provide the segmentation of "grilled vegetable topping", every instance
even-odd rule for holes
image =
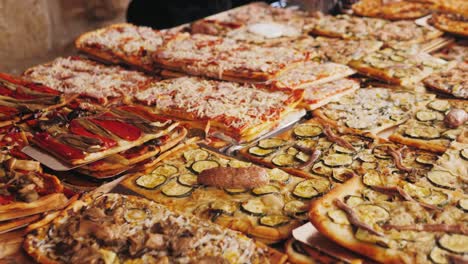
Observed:
[[[278,148],[285,145],[287,143],[285,140],[277,138],[270,138],[266,139],[263,139],[258,142],[258,147],[262,148],[263,149],[267,149]]]
[[[263,149],[256,146],[249,148],[248,152],[253,155],[257,156],[262,157],[266,156],[276,151],[276,149]]]
[[[189,173],[187,173],[178,176],[178,182],[183,185],[186,186],[191,187],[197,185],[198,181],[197,176],[194,175]]]
[[[209,157],[209,153],[205,150],[199,149],[193,149],[191,150],[185,151],[183,154],[184,157],[187,162],[192,161],[205,160]]]
[[[353,161],[352,156],[344,154],[331,154],[323,158],[323,163],[328,166],[333,167],[337,167],[341,166],[350,165]]]
[[[449,262],[447,256],[450,253],[436,246],[431,251],[429,256],[432,261],[437,264],[449,264]]]
[[[166,164],[164,164],[159,166],[152,171],[151,174],[162,175],[167,177],[175,174],[178,172],[178,168],[172,165]]]
[[[414,138],[431,139],[435,139],[440,137],[441,136],[439,130],[438,131],[435,127],[429,126],[419,125],[417,126],[407,127],[404,133],[408,136]]]
[[[432,111],[422,110],[421,110],[416,113],[416,119],[423,122],[428,121],[432,121],[437,119],[437,113]]]
[[[319,175],[330,176],[332,175],[332,168],[329,167],[323,164],[323,162],[319,162],[315,164],[314,165],[312,168],[312,172],[313,172]]]
[[[303,138],[308,137],[314,137],[318,136],[322,133],[322,129],[320,126],[308,124],[301,124],[294,128],[293,132],[295,135],[295,136]]]
[[[457,253],[459,254],[468,253],[468,237],[467,235],[455,234],[445,234],[439,239],[438,243],[442,248],[447,250],[451,252]]]
[[[434,170],[428,172],[426,177],[431,183],[438,187],[449,189],[455,189],[457,186],[457,178],[449,172],[447,171],[438,170]]]
[[[262,225],[268,226],[271,227],[276,227],[287,224],[290,220],[289,217],[281,215],[270,215],[268,216],[264,216],[259,219],[259,223]]]
[[[154,189],[160,186],[165,183],[167,178],[165,176],[161,175],[151,174],[146,174],[148,175],[143,175],[137,178],[136,181],[136,185],[137,185],[144,188],[150,189]]]
[[[335,168],[334,170],[333,168],[333,173],[332,175],[333,179],[337,181],[338,182],[344,182],[351,178],[355,175],[354,171],[352,169],[344,168]]]
[[[138,223],[142,222],[147,218],[147,214],[145,210],[140,209],[136,208],[129,208],[131,209],[127,209],[124,215],[125,220],[129,223]]]
[[[161,188],[161,192],[165,195],[171,197],[184,197],[190,195],[193,190],[193,188],[179,184],[177,181],[174,180],[169,182]]]
[[[259,199],[252,199],[242,202],[241,206],[242,210],[252,215],[257,216],[261,216],[265,214],[265,206],[261,200]]]
[[[363,177],[363,180],[362,180],[365,185],[371,187],[376,186],[380,186],[384,185],[381,178],[380,179],[380,175],[377,171],[373,170],[370,170],[372,171],[368,171]]]
[[[354,208],[359,218],[360,219],[364,222],[370,224],[379,223],[383,223],[387,221],[390,217],[390,215],[388,211],[381,207],[376,205],[370,204],[360,204]]]
[[[259,187],[252,189],[252,193],[255,195],[259,196],[273,193],[277,193],[281,190],[276,186],[272,185],[264,185],[266,186]]]
[[[297,200],[294,200],[290,201],[284,205],[283,210],[287,215],[295,217],[298,215],[306,213],[308,210],[308,205],[302,201]]]
[[[416,157],[415,161],[421,164],[428,165],[434,165],[437,160],[438,157],[436,155],[426,154],[421,154]]]
[[[435,100],[431,102],[428,105],[429,108],[440,112],[444,112],[448,111],[451,107],[450,103],[448,101],[442,100]]]
[[[229,161],[228,165],[229,167],[238,168],[244,168],[252,166],[252,163],[248,162],[246,162],[238,160],[233,159]]]
[[[354,207],[365,202],[366,201],[362,198],[358,196],[350,195],[349,195],[345,197],[345,203],[350,207]]]
[[[237,203],[233,202],[221,201],[215,201],[211,203],[210,208],[214,210],[222,211],[224,213],[229,215],[233,215],[235,211],[237,211],[238,208]]]
[[[334,223],[339,224],[348,225],[350,224],[347,217],[346,213],[342,210],[336,209],[337,210],[332,210],[327,213],[328,216]]]
[[[468,160],[468,149],[463,149],[460,151],[460,155],[463,159]]]
[[[295,157],[294,155],[286,154],[281,154],[276,156],[272,159],[272,163],[276,165],[281,167],[292,166],[294,165],[294,161]]]
[[[285,183],[289,182],[290,178],[289,174],[277,168],[276,168],[269,170],[268,173],[269,176],[271,181],[275,181],[283,183]]]
[[[391,146],[390,145],[382,144],[384,145],[379,145],[373,148],[372,153],[373,153],[375,157],[382,159],[390,159],[391,157],[391,156],[388,152],[388,151]]]
[[[194,172],[198,174],[207,169],[215,168],[220,166],[220,165],[217,161],[211,160],[197,160],[199,161],[195,161],[192,165],[191,168]]]
[[[230,194],[234,195],[243,193],[247,192],[247,189],[239,188],[226,188],[225,191]]]
[[[294,195],[300,198],[309,199],[328,191],[330,184],[327,179],[309,179],[301,182],[297,184],[293,191]]]

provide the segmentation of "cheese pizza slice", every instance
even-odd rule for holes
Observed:
[[[352,79],[344,78],[338,80],[317,85],[308,85],[303,87],[304,91],[304,96],[302,101],[299,105],[308,110],[314,110],[322,106],[327,104],[332,101],[336,102],[343,96],[353,93],[360,87],[359,82]]]
[[[117,66],[108,66],[78,57],[60,57],[51,62],[33,67],[25,71],[24,76],[32,81],[46,85],[57,91],[67,94],[78,94],[98,102],[104,104],[127,97],[131,96],[136,92],[143,89],[152,82],[158,80],[158,77],[149,76],[137,71],[126,70]]]
[[[153,108],[158,113],[174,118],[189,121],[195,121],[205,126],[208,121],[211,127],[239,142],[248,142],[267,132],[271,131],[278,126],[281,120],[294,111],[294,107],[298,104],[302,97],[302,90],[296,90],[291,93],[285,93],[280,91],[270,92],[257,88],[253,85],[242,84],[201,79],[196,77],[180,77],[180,78],[165,80],[155,83],[148,89],[139,93],[135,96],[136,100]]]
[[[467,6],[466,15],[460,14],[449,14],[445,13],[437,14],[433,14],[430,20],[429,19],[430,23],[440,30],[463,37],[468,37],[468,4]]]
[[[430,102],[424,107],[415,112],[410,119],[398,127],[396,131],[389,137],[390,140],[418,148],[438,153],[444,153],[453,141],[458,139],[466,141],[468,137],[468,124],[463,120],[459,121],[454,119],[458,115],[457,112],[461,112],[462,115],[467,115],[468,107],[465,101],[457,100],[448,100],[438,99]]]
[[[77,49],[105,62],[116,63],[124,63],[151,72],[157,71],[157,68],[153,65],[152,54],[163,44],[164,38],[164,33],[160,31],[154,30],[148,27],[138,26],[124,23],[122,24],[115,24],[110,26],[86,33],[77,38],[75,45]]]
[[[354,93],[348,94],[313,111],[313,114],[323,119],[332,124],[370,132],[375,135],[389,128],[402,123],[410,117],[412,113],[419,107],[423,106],[436,97],[435,95],[427,94],[419,94],[408,91],[401,91],[384,88],[366,88],[356,90]]]
[[[468,62],[459,62],[454,68],[444,71],[435,73],[431,75],[423,81],[425,85],[429,88],[443,93],[450,94],[456,97],[464,99],[468,99]]]
[[[429,4],[415,2],[405,1],[395,1],[369,0],[362,0],[352,5],[352,9],[355,14],[362,16],[375,17],[393,20],[415,19],[421,17],[428,15],[431,11],[430,9],[431,5]]]

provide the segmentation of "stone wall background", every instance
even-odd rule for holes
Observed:
[[[125,21],[126,11],[130,0],[0,0],[0,71],[19,74],[30,66],[49,61],[59,56],[76,54],[73,44],[74,39],[82,33],[106,25]]]

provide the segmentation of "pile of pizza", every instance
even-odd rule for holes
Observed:
[[[0,74],[0,260],[47,263],[358,263],[366,262],[403,263],[466,263],[468,259],[468,80],[467,10],[465,1],[397,1],[363,0],[353,5],[351,14],[333,15],[273,7],[263,3],[253,3],[175,28],[160,30],[128,24],[116,24],[80,35],[74,44],[83,56],[62,57],[28,69],[20,76]],[[304,241],[292,233],[312,223],[319,241]]]

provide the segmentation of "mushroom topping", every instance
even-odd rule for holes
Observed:
[[[268,184],[269,178],[266,170],[263,168],[255,166],[243,168],[225,167],[217,167],[204,170],[199,174],[198,179],[198,183],[205,185],[217,187],[222,188],[253,188],[262,186]]]
[[[468,121],[468,114],[462,109],[457,109],[453,108],[455,109],[450,110],[445,117],[444,120],[445,125],[450,128],[457,128],[462,125],[466,122]]]

